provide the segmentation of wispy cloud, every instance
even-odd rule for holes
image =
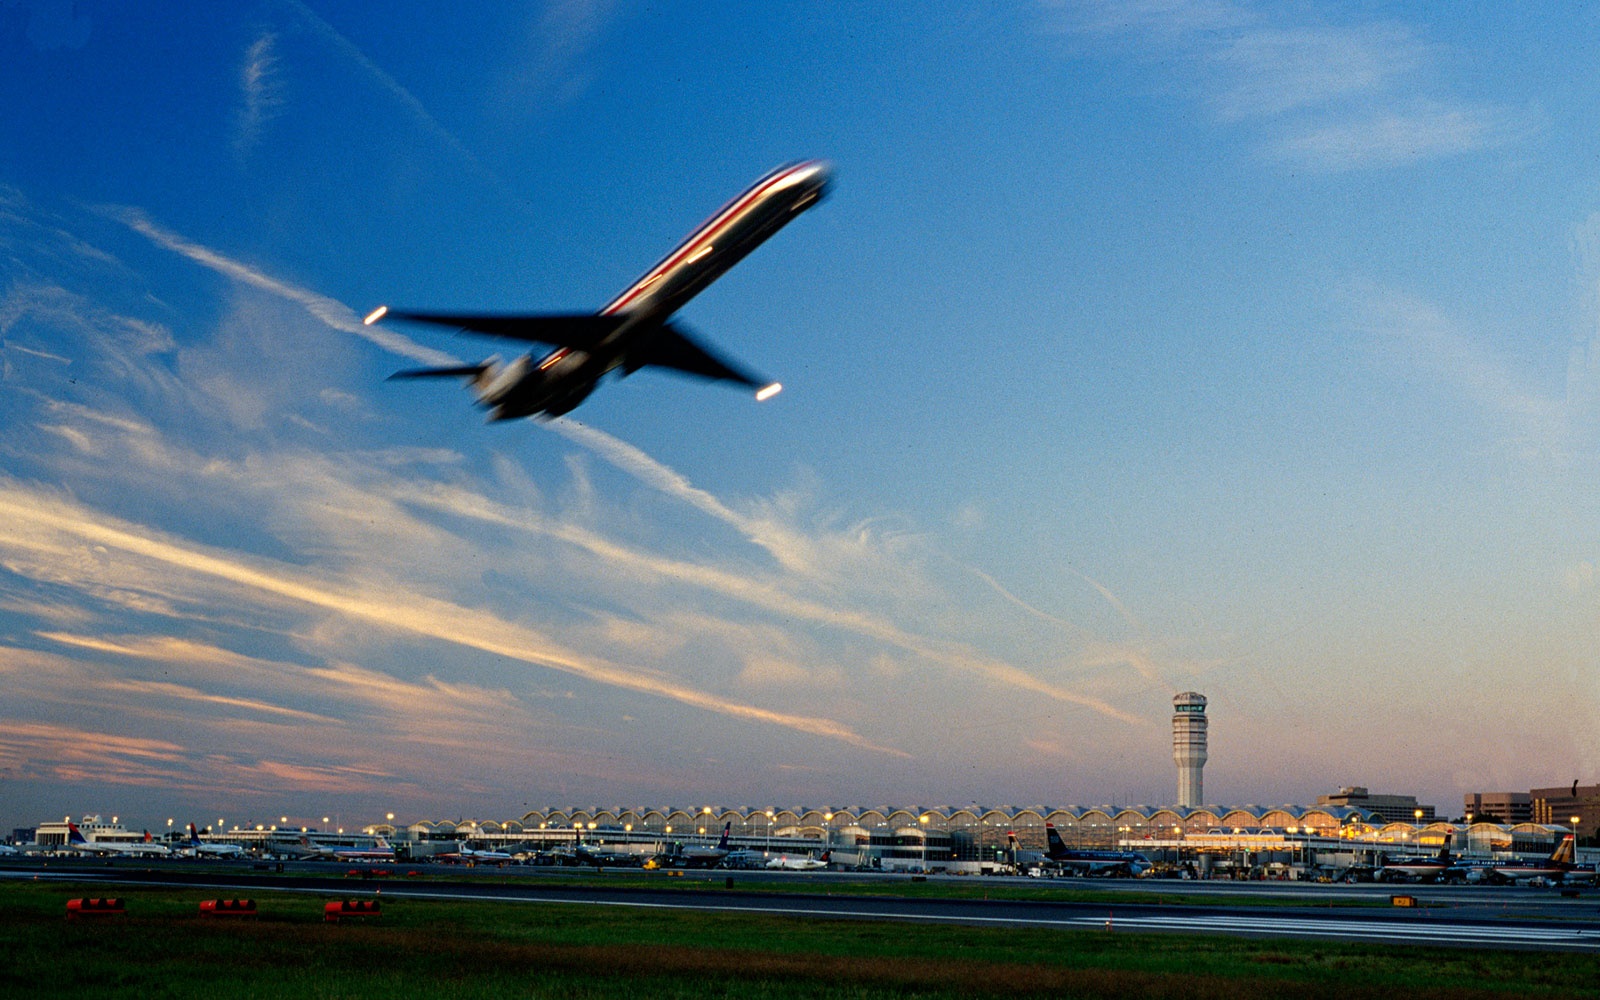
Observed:
[[[775,556],[791,577],[831,586],[843,575],[865,580],[893,581],[910,576],[903,565],[886,553],[873,551],[871,539],[859,531],[830,536],[826,533],[808,534],[767,517],[754,518],[738,513],[637,449],[595,429],[567,420],[551,426],[588,446],[642,482],[740,530],[745,536]],[[957,643],[918,635],[888,620],[859,611],[799,600],[772,589],[745,585],[736,590],[741,596],[760,595],[757,599],[775,599],[789,611],[801,613],[811,620],[854,631],[956,671],[977,674],[994,683],[1088,708],[1111,719],[1137,726],[1145,721],[1089,694],[1044,681],[1023,668]],[[931,589],[925,580],[915,582],[918,591]]]
[[[122,223],[152,242],[229,278],[299,305],[330,328],[359,337],[395,354],[429,365],[441,366],[459,363],[452,355],[425,347],[401,335],[377,325],[366,326],[352,309],[334,300],[270,276],[261,270],[229,257],[222,253],[189,240],[153,222],[143,212],[133,208],[109,206],[103,209],[106,215]]]
[[[1518,450],[1547,457],[1565,454],[1569,446],[1568,408],[1553,385],[1542,389],[1530,374],[1519,374],[1511,359],[1493,350],[1485,341],[1468,333],[1435,304],[1412,294],[1366,282],[1355,282],[1344,291],[1355,328],[1363,336],[1381,365],[1422,374],[1501,422],[1511,431]]]
[[[1138,55],[1164,67],[1176,67],[1176,78],[1222,122],[1261,128],[1265,153],[1295,166],[1330,171],[1397,166],[1489,148],[1516,140],[1532,127],[1527,115],[1464,100],[1439,78],[1448,52],[1423,38],[1409,25],[1393,20],[1365,20],[1337,25],[1304,10],[1233,0],[1041,0],[1050,27],[1080,37],[1120,40]]]
[[[307,576],[282,567],[165,538],[140,526],[118,521],[62,498],[0,480],[0,552],[25,556],[33,566],[77,556],[86,542],[94,551],[119,554],[158,566],[163,588],[171,588],[173,572],[217,580],[269,598],[307,604],[401,632],[430,638],[570,674],[597,683],[674,700],[704,710],[793,729],[885,753],[902,753],[873,743],[833,720],[770,710],[713,695],[665,677],[582,656],[529,629],[483,613],[394,587],[383,593]],[[141,576],[136,563],[123,569],[128,575]]]
[[[547,0],[530,20],[523,56],[515,61],[515,67],[503,85],[504,96],[515,105],[529,109],[570,102],[582,94],[592,83],[596,72],[590,61],[594,48],[613,19],[619,5],[613,0]]]
[[[235,155],[243,163],[261,140],[264,130],[280,112],[283,104],[282,89],[278,77],[275,33],[263,32],[247,49],[239,73],[241,104],[236,114],[236,128],[233,143]]]

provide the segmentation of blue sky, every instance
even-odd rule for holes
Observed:
[[[1300,803],[1346,783],[1411,794],[1452,811],[1465,793],[1594,779],[1599,733],[1600,177],[1588,48],[1596,14],[1370,3],[1269,5],[1213,0],[907,7],[771,5],[748,11],[588,2],[456,5],[270,2],[221,8],[0,0],[0,684],[0,788],[9,824],[92,810],[151,825],[166,816],[512,817],[531,807],[578,804],[1169,803],[1171,695],[1194,688],[1211,699],[1210,801]],[[534,311],[598,308],[733,194],[776,163],[813,156],[835,163],[835,192],[688,306],[683,321],[787,389],[773,402],[652,373],[606,385],[566,421],[487,426],[456,386],[384,383],[397,368],[512,349],[439,331],[359,326],[370,307]]]

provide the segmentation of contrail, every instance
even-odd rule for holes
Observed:
[[[976,576],[1003,598],[1028,613],[1042,620],[1079,634],[1087,634],[1087,630],[1074,623],[1043,611],[1010,592],[989,574],[973,566],[957,563],[969,572]]]
[[[474,154],[432,116],[419,100],[329,23],[299,0],[280,0],[283,4],[297,14],[323,39],[364,69],[434,136],[486,177],[499,183],[483,166]]]

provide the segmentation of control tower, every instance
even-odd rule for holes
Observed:
[[[1205,713],[1207,701],[1203,695],[1193,692],[1184,692],[1174,697],[1173,734],[1174,760],[1178,768],[1177,806],[1197,807],[1203,804],[1203,768],[1207,759],[1207,719]]]

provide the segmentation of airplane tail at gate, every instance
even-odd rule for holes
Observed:
[[[1550,855],[1549,861],[1559,865],[1570,865],[1576,863],[1575,840],[1574,835],[1568,834]]]

